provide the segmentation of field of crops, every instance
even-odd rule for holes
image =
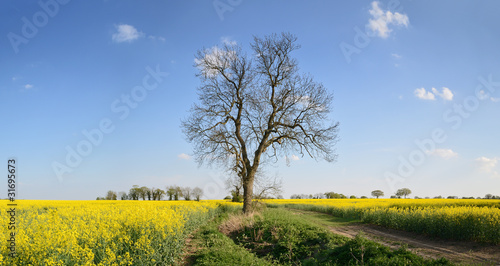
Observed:
[[[15,240],[17,257],[10,258],[7,244],[11,233],[8,229],[7,201],[0,201],[0,210],[2,214],[0,221],[0,232],[3,237],[0,249],[0,265],[165,265],[172,264],[179,255],[183,247],[185,238],[192,230],[218,213],[221,207],[240,207],[240,204],[218,201],[52,201],[18,200],[16,210],[16,230]]]
[[[316,199],[308,200],[300,199],[296,200],[266,200],[269,206],[278,206],[317,211],[331,214],[338,217],[355,218],[367,223],[449,239],[466,240],[496,244],[500,243],[500,200],[482,200],[432,199]]]

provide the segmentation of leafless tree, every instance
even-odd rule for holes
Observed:
[[[203,195],[203,190],[201,189],[202,188],[197,187],[193,188],[192,192],[192,196],[193,196],[195,200],[199,201],[200,199]]]
[[[184,187],[182,189],[181,187],[181,192],[182,198],[183,196],[185,200],[191,200],[192,190],[190,187]]]
[[[125,192],[122,191],[118,193],[118,198],[119,196],[120,200],[128,200],[128,194]]]
[[[254,193],[254,180],[258,169],[267,158],[275,162],[280,158],[297,154],[302,156],[307,155],[313,158],[322,158],[330,162],[336,160],[334,145],[337,139],[338,123],[330,122],[329,115],[331,110],[332,94],[320,83],[315,82],[311,76],[298,73],[297,61],[290,54],[298,48],[295,35],[287,33],[269,35],[262,38],[254,37],[251,56],[247,56],[238,45],[228,44],[198,51],[194,64],[199,70],[201,85],[198,89],[199,103],[192,106],[190,116],[182,122],[182,128],[189,142],[194,143],[194,154],[198,163],[217,164],[228,169],[232,169],[243,179],[244,213],[252,210],[251,204]]]

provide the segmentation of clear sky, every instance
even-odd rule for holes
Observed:
[[[107,190],[126,191],[133,185],[163,188],[168,185],[199,186],[205,190],[206,198],[221,198],[228,194],[224,187],[224,177],[218,169],[197,166],[192,157],[192,147],[185,139],[179,124],[197,98],[196,89],[200,82],[195,76],[194,57],[197,50],[235,41],[248,51],[253,37],[286,31],[295,34],[301,47],[295,54],[302,72],[310,73],[335,94],[333,119],[340,122],[340,141],[337,146],[338,160],[334,164],[296,156],[288,167],[282,158],[276,165],[267,168],[269,174],[283,178],[285,198],[297,193],[311,194],[330,191],[358,196],[369,195],[372,190],[382,189],[388,198],[397,188],[409,187],[413,192],[412,196],[483,196],[487,193],[500,195],[500,28],[500,1],[300,1],[296,0],[264,1],[237,0],[171,1],[131,1],[127,0],[87,1],[50,0],[32,1],[0,1],[0,157],[6,166],[8,158],[17,157],[19,173],[19,197],[27,199],[94,199],[105,194]],[[0,198],[6,197],[6,181],[0,189]]]

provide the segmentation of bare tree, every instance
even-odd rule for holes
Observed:
[[[192,189],[189,187],[184,187],[182,188],[181,189],[181,193],[185,200],[191,200]]]
[[[193,188],[192,192],[192,196],[193,196],[195,200],[199,201],[203,194],[203,190],[200,188],[198,187],[194,187],[196,188]]]
[[[274,178],[269,177],[264,175],[258,175],[255,179],[254,197],[258,199],[273,198],[277,198],[281,195],[283,191],[282,190],[283,184],[281,179],[275,176]]]
[[[244,212],[251,211],[255,176],[262,162],[269,158],[274,162],[283,157],[297,154],[302,156],[307,155],[313,158],[322,158],[330,162],[335,161],[334,145],[337,139],[338,123],[330,122],[328,116],[331,110],[332,96],[322,84],[314,81],[311,76],[299,74],[296,60],[290,54],[300,46],[296,44],[297,37],[283,32],[280,36],[275,34],[263,38],[255,37],[252,46],[252,56],[245,55],[238,45],[226,45],[209,49],[199,50],[195,60],[195,65],[199,70],[201,85],[198,90],[200,103],[193,105],[188,118],[182,122],[182,128],[189,142],[193,143],[195,158],[200,165],[216,163],[239,174],[243,180]]]
[[[120,197],[120,200],[128,200],[128,196],[127,193],[122,191],[123,192],[119,192],[118,195],[119,199]]]

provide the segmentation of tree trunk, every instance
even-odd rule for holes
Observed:
[[[243,212],[245,213],[249,213],[253,210],[252,205],[253,193],[254,177],[255,173],[253,171],[249,171],[248,176],[244,178],[243,187],[244,193]]]

